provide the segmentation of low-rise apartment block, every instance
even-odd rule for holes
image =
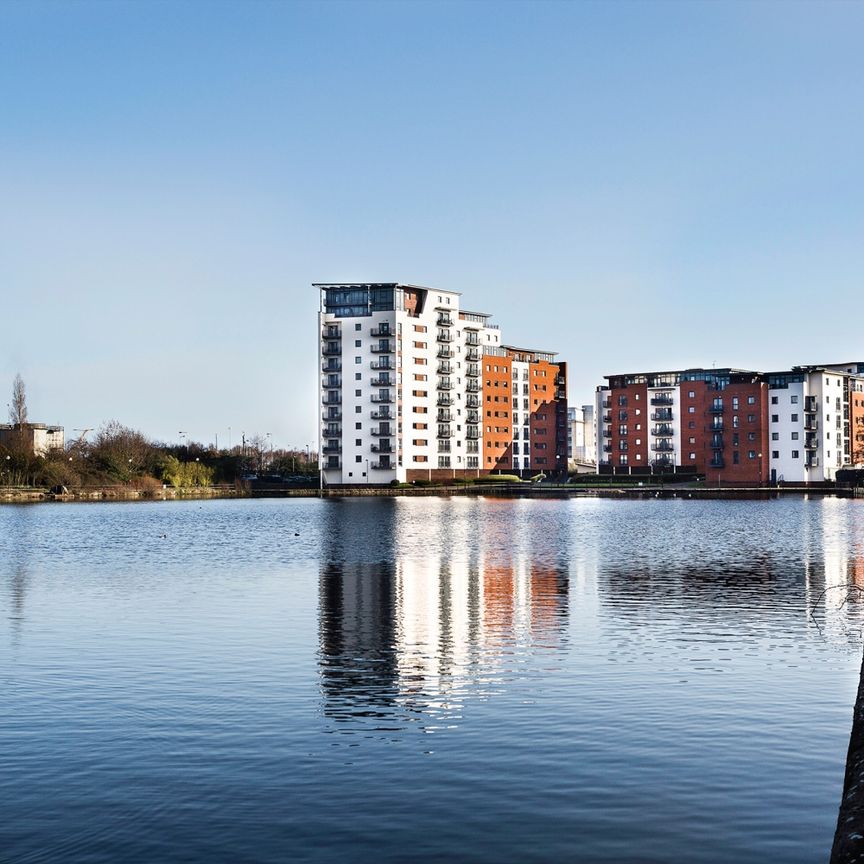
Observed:
[[[23,449],[37,456],[47,455],[50,451],[63,450],[65,445],[64,426],[54,426],[38,423],[26,423],[24,424],[0,424],[0,448],[9,450],[14,449]]]
[[[380,484],[479,476],[490,471],[523,474],[563,471],[566,467],[566,364],[555,361],[555,354],[503,345],[498,327],[489,322],[489,314],[462,310],[460,293],[398,283],[315,283],[320,293],[319,328],[322,480],[329,485]]]
[[[667,471],[704,474],[707,481],[735,485],[758,485],[766,483],[814,484],[833,480],[838,468],[864,461],[864,363],[792,367],[789,371],[770,373],[733,369],[695,369],[610,376],[597,392],[598,471],[649,474]]]

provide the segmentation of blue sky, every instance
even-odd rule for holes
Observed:
[[[713,364],[774,370],[795,364],[863,358],[860,300],[864,253],[864,54],[860,49],[864,9],[860,4],[752,3],[19,3],[6,1],[0,17],[0,389],[20,370],[28,386],[31,418],[76,428],[116,419],[158,439],[176,440],[179,429],[200,441],[271,431],[276,446],[302,446],[316,439],[316,296],[311,281],[391,279],[463,291],[465,306],[493,313],[508,342],[557,351],[571,364],[570,400],[585,403],[605,373]]]

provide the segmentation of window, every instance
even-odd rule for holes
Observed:
[[[355,331],[360,331],[361,329],[361,324],[359,323],[355,323],[355,328],[354,326]]]
[[[771,435],[771,439],[775,441],[779,441],[779,433],[774,431]]]
[[[355,439],[355,446],[362,446],[362,439],[358,439]]]
[[[774,450],[773,452],[772,450],[772,459],[779,459],[779,451]]]
[[[740,456],[739,451],[733,451],[733,464],[740,464]]]
[[[356,348],[357,348],[361,347],[362,343],[363,342],[359,339],[357,339],[354,344]]]
[[[778,404],[779,398],[778,400],[778,396],[772,396],[771,399],[771,404],[774,405]]]
[[[794,440],[799,440],[799,433],[797,432],[792,432],[791,435],[791,439]]]
[[[739,421],[739,416],[737,415],[733,415],[733,428],[738,428],[740,424]]]
[[[695,406],[689,406],[688,409],[688,413],[695,413]]]
[[[739,433],[733,433],[732,440],[733,447],[735,447],[739,446]]]
[[[756,451],[750,450],[748,452],[748,458],[752,460],[756,458],[757,454],[756,455]]]
[[[362,390],[360,389],[355,389],[355,395],[356,397],[360,397],[362,394]]]
[[[799,451],[797,450],[792,450],[791,453],[791,458],[794,459],[798,459],[799,457]]]
[[[693,444],[697,443],[695,437],[690,436],[688,440],[688,443]]]
[[[627,454],[621,454],[619,457],[619,464],[622,465],[627,465],[628,463],[628,458]]]
[[[754,423],[756,420],[756,415],[752,414],[747,414],[747,419],[748,423]]]
[[[628,403],[627,396],[625,395],[619,395],[618,398],[618,405],[622,407],[626,407]]]
[[[359,381],[362,380],[362,373],[358,372],[356,372],[355,375],[355,380]]]
[[[779,422],[779,415],[777,414],[772,414],[771,417],[771,423],[775,423]]]
[[[360,430],[362,429],[362,422],[356,422],[355,425],[355,429]]]
[[[748,440],[751,441],[755,441],[756,439],[756,433],[754,432],[748,432]]]
[[[756,397],[751,395],[747,397],[747,404],[752,405],[756,403]]]
[[[361,413],[361,406],[357,405],[356,407],[355,405],[355,413]]]
[[[796,412],[791,415],[791,422],[798,422],[799,418],[799,416]]]
[[[738,410],[739,406],[739,399],[737,396],[732,398],[732,409],[734,410]]]
[[[690,452],[689,455],[689,459],[691,460],[695,460],[696,458],[696,453],[694,452]]]
[[[362,462],[362,455],[356,455],[355,458],[355,462],[359,463]]]
[[[692,399],[693,398],[695,398],[695,391],[694,391],[690,390],[692,391],[688,391],[688,397]]]
[[[688,429],[694,429],[696,425],[695,422],[696,421],[688,421]]]
[[[790,399],[792,405],[793,404],[797,404],[798,402],[798,396],[796,395],[792,395]]]

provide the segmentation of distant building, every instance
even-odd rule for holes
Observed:
[[[607,376],[608,384],[597,389],[598,470],[615,473],[649,473],[671,471],[704,474],[707,482],[748,485],[775,482],[810,484],[834,480],[837,468],[864,462],[864,363],[796,366],[787,371],[767,373],[736,369],[695,369]]]
[[[503,345],[498,327],[490,323],[488,314],[460,309],[460,293],[397,283],[317,283],[320,293],[319,336],[321,423],[321,464],[324,482],[333,485],[475,477],[492,471],[522,475],[563,471],[566,467],[566,366],[551,353]]]
[[[568,466],[570,470],[589,469],[593,471],[597,460],[595,409],[593,405],[584,405],[580,407],[568,407]]]
[[[64,432],[64,426],[50,426],[38,423],[27,423],[22,426],[10,424],[0,424],[0,448],[11,449],[23,446],[37,456],[44,456],[50,451],[58,450],[62,451],[65,445]]]

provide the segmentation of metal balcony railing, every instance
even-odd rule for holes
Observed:
[[[448,375],[453,373],[455,371],[455,367],[448,361],[440,361],[437,367],[438,374]]]
[[[452,382],[448,379],[439,379],[436,386],[436,389],[441,390],[451,390],[453,387]]]
[[[371,401],[374,403],[383,403],[381,404],[393,403],[394,400],[392,394],[373,394],[371,397]]]
[[[322,453],[326,455],[333,454],[342,454],[342,447],[339,445],[327,445],[322,448]]]
[[[384,454],[389,454],[394,452],[392,448],[389,443],[382,442],[381,444],[375,444],[371,445],[371,450],[373,453]]]
[[[326,343],[321,351],[324,356],[336,356],[341,355],[342,351],[341,344],[335,343]]]
[[[370,434],[375,437],[391,437],[395,434],[393,430],[388,427],[374,427],[370,430]]]
[[[818,449],[818,439],[814,436],[809,436],[805,438],[804,446],[805,450],[814,450]]]
[[[719,404],[712,404],[709,408],[709,413],[714,414],[724,414],[724,409],[723,405]]]
[[[386,337],[394,335],[392,330],[388,324],[380,324],[379,326],[372,328],[371,332],[371,336],[375,338]]]
[[[805,413],[818,413],[818,402],[816,397],[810,396],[805,397],[804,410]]]
[[[474,395],[467,395],[466,398],[466,406],[469,408],[478,408],[480,405],[480,400],[478,396]]]
[[[813,417],[806,417],[804,423],[804,429],[807,431],[814,431],[818,430],[819,424],[817,418]]]
[[[674,435],[674,430],[672,424],[661,424],[655,425],[652,429],[652,434],[656,436],[670,436]]]
[[[371,348],[372,353],[394,353],[394,343],[388,341],[386,342],[382,341],[376,345],[372,344]]]
[[[466,381],[466,393],[479,393],[480,389],[480,384],[476,380]]]
[[[385,420],[396,419],[395,412],[388,408],[381,408],[383,409],[373,410],[370,414],[371,418],[375,420]]]
[[[387,470],[395,468],[395,464],[388,459],[381,459],[378,461],[373,461],[370,465],[371,468],[375,470]]]
[[[437,406],[451,406],[453,403],[453,397],[446,393],[442,393],[438,395],[436,402]]]
[[[654,395],[650,400],[650,404],[653,406],[670,406],[674,404],[674,401],[671,395],[663,394]]]
[[[466,350],[466,362],[479,362],[481,355],[479,349],[471,347]]]
[[[724,443],[722,435],[716,435],[712,437],[710,444],[711,448],[717,450],[722,450],[724,447]]]
[[[341,360],[336,360],[332,359],[325,360],[322,364],[322,372],[329,373],[340,372],[342,369],[342,365]]]
[[[452,318],[448,314],[444,313],[439,313],[436,322],[438,326],[452,326],[454,322]]]
[[[466,376],[471,377],[479,377],[481,374],[481,370],[479,364],[468,364],[465,372]]]
[[[395,386],[396,382],[395,377],[386,374],[374,376],[371,380],[372,386]]]
[[[667,409],[659,409],[651,413],[651,420],[656,422],[659,421],[671,421],[673,418],[671,410]]]
[[[395,363],[392,357],[383,357],[379,359],[371,361],[370,365],[373,370],[395,370]]]
[[[341,331],[339,327],[329,326],[325,327],[322,333],[322,338],[326,340],[335,340],[341,338]]]
[[[652,445],[652,450],[656,452],[661,452],[670,453],[674,452],[674,447],[671,443],[661,440]]]
[[[322,419],[330,421],[332,420],[339,421],[342,419],[342,414],[341,410],[333,410],[331,409],[322,413]]]
[[[342,384],[341,377],[336,377],[336,380],[324,379],[321,386],[325,389],[341,388]]]
[[[339,394],[334,391],[330,391],[322,400],[322,404],[326,406],[333,405],[340,405],[342,401],[341,394]]]
[[[437,337],[437,341],[443,343],[449,343],[453,341],[453,337],[451,333],[445,330],[440,330],[442,331],[438,331]]]

